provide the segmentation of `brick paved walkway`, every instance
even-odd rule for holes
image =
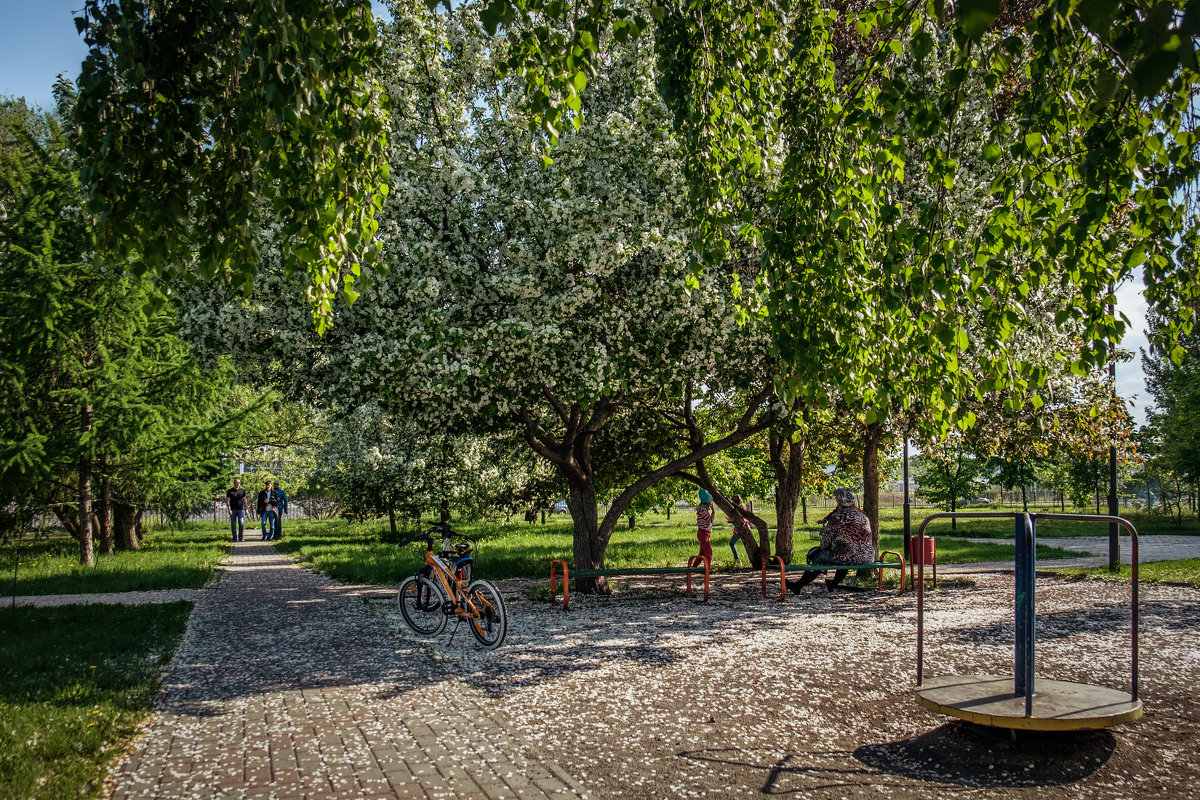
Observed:
[[[330,579],[295,567],[268,543],[248,542],[235,545],[220,580],[200,594],[180,647],[166,675],[157,713],[130,755],[115,768],[109,786],[113,800],[132,798],[515,798],[586,797],[570,777],[526,743],[508,733],[502,719],[479,692],[448,675],[427,653],[394,636],[363,600],[349,595]]]

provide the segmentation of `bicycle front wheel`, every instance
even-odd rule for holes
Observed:
[[[494,649],[502,643],[506,635],[507,627],[507,612],[501,593],[487,580],[476,580],[468,587],[466,601],[471,632],[485,649]]]
[[[447,617],[443,610],[444,602],[443,593],[436,583],[424,576],[416,575],[407,578],[400,584],[397,593],[397,602],[401,615],[408,626],[416,633],[428,636],[436,635],[444,629]]]

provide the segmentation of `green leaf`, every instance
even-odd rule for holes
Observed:
[[[957,22],[960,29],[965,36],[971,39],[978,39],[994,24],[1000,12],[1001,4],[1000,0],[960,0],[956,7]]]
[[[926,30],[922,29],[913,36],[910,45],[913,53],[919,61],[923,61],[932,52],[934,45],[933,37]]]
[[[1138,60],[1132,72],[1130,79],[1133,87],[1139,96],[1144,99],[1155,96],[1163,87],[1179,67],[1180,60],[1178,51],[1171,51],[1159,48],[1150,52]]]

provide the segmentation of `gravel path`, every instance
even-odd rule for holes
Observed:
[[[459,639],[431,641],[434,658],[459,668],[507,714],[514,735],[539,743],[597,797],[627,798],[788,796],[830,798],[1045,797],[1048,786],[1061,798],[1184,797],[1200,783],[1200,590],[1144,584],[1141,590],[1142,697],[1147,707],[1144,719],[1116,730],[1041,737],[1025,733],[1015,741],[925,712],[912,699],[915,665],[915,601],[912,593],[826,593],[818,584],[783,603],[759,597],[758,578],[722,575],[708,604],[685,600],[676,582],[632,580],[611,599],[573,595],[570,613],[544,603],[542,584],[506,582],[513,622],[504,647],[485,653]],[[1128,689],[1128,585],[1052,578],[1038,579],[1038,675]],[[1012,577],[980,574],[972,588],[943,589],[929,594],[926,674],[1012,673]],[[395,613],[380,595],[381,613]]]
[[[540,798],[582,796],[574,781],[526,740],[496,704],[456,677],[415,642],[397,639],[367,602],[327,578],[295,567],[268,543],[246,542],[234,546],[221,579],[200,594],[181,644],[166,675],[156,715],[128,757],[115,768],[108,784],[111,798],[418,798],[433,797]]]

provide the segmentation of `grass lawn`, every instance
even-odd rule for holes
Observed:
[[[161,673],[183,634],[191,602],[149,606],[64,606],[43,609],[24,607],[0,609],[0,798],[99,797],[102,781],[110,761],[119,754],[149,709],[158,689]]]
[[[1144,581],[1164,583],[1183,584],[1200,587],[1200,558],[1143,563],[1139,565],[1139,583]],[[1111,572],[1105,567],[1082,569],[1059,569],[1054,571],[1067,576],[1095,579],[1128,581],[1132,576],[1130,565],[1125,564],[1116,572]]]
[[[148,531],[140,549],[106,556],[97,555],[95,567],[83,567],[78,564],[78,543],[65,534],[44,538],[10,542],[0,547],[0,595],[11,595],[13,591],[14,562],[19,562],[16,568],[16,595],[96,593],[202,587],[230,547],[228,528],[216,529],[209,523],[193,523],[182,529],[159,528]]]
[[[285,529],[285,537],[276,545],[281,551],[296,555],[301,562],[349,584],[392,584],[417,570],[423,562],[423,548],[415,544],[403,548],[380,542],[387,523],[377,520],[363,523],[294,521]],[[476,575],[496,579],[512,577],[548,578],[550,559],[564,558],[573,563],[571,523],[567,516],[548,516],[547,525],[518,523],[462,523],[455,529],[477,539]],[[604,560],[609,568],[680,565],[697,552],[694,518],[686,514],[673,514],[671,521],[660,515],[648,515],[632,532],[623,525],[614,533]],[[938,543],[938,561],[942,564],[1013,560],[1014,550],[1010,544],[974,543],[940,536]],[[715,569],[732,569],[733,558],[727,544],[731,531],[728,526],[714,530]],[[883,525],[882,550],[902,551],[902,536]],[[802,553],[817,542],[808,536],[819,529],[814,524],[797,531],[796,552]],[[1039,544],[1038,560],[1073,557],[1077,554]],[[771,525],[775,522],[772,514],[765,518]]]

